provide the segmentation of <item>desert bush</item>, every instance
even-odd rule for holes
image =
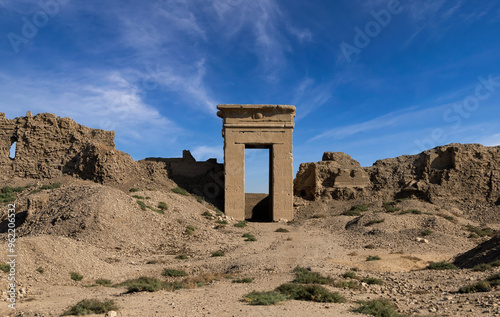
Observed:
[[[342,276],[344,278],[349,278],[354,279],[358,278],[357,274],[353,271],[349,271],[345,272]]]
[[[340,288],[347,289],[351,289],[356,290],[360,289],[360,283],[356,280],[337,280],[339,281],[335,281],[334,286]]]
[[[487,292],[491,291],[491,285],[487,282],[483,281],[479,281],[475,283],[470,285],[465,286],[460,288],[458,292],[461,293],[470,293],[483,292]]]
[[[377,255],[373,256],[371,255],[367,257],[366,261],[374,261],[381,260],[381,257]]]
[[[418,215],[423,213],[419,210],[413,209],[408,209],[410,210],[405,210],[400,212],[401,215],[408,214],[414,214]]]
[[[204,200],[203,197],[199,196],[195,196],[197,202],[199,203],[203,203]]]
[[[157,208],[159,208],[161,210],[166,211],[168,208],[167,204],[164,202],[159,202]]]
[[[142,201],[138,200],[137,203],[140,207],[142,210],[146,210],[146,204]]]
[[[443,216],[443,218],[451,222],[454,222],[455,220],[455,218],[451,216]]]
[[[240,221],[237,223],[233,225],[236,227],[242,228],[247,226],[247,221],[243,220],[244,221]]]
[[[165,268],[162,273],[162,276],[171,277],[184,277],[189,275],[185,272],[186,271],[180,270]]]
[[[291,282],[295,283],[308,284],[329,284],[333,282],[333,279],[330,277],[326,277],[316,272],[313,272],[306,269],[298,266],[294,270],[296,276],[295,279]]]
[[[147,209],[151,209],[150,210],[160,214],[164,214],[164,211],[159,209],[154,208],[150,206],[146,206]]]
[[[433,234],[433,231],[429,229],[427,229],[421,232],[422,236],[428,236]]]
[[[275,290],[287,296],[287,298],[298,300],[311,301],[318,302],[322,302],[341,303],[346,301],[338,292],[332,293],[322,286],[318,285],[304,285],[292,283],[287,283],[280,286]]]
[[[250,233],[246,233],[241,237],[247,238],[244,240],[248,242],[251,241],[257,241],[256,237],[252,234]]]
[[[369,244],[365,246],[364,247],[364,248],[369,249],[374,249],[377,247],[373,244]]]
[[[491,270],[494,268],[489,264],[482,263],[484,264],[479,264],[473,267],[473,271],[486,271]]]
[[[442,270],[457,269],[457,267],[452,263],[451,263],[443,261],[441,262],[431,262],[426,268],[426,269],[433,270]]]
[[[366,204],[359,204],[352,206],[350,209],[350,211],[355,211],[364,212],[368,210],[368,208]]]
[[[355,312],[370,315],[377,317],[401,317],[405,316],[396,311],[393,304],[389,300],[385,299],[374,299],[376,300],[365,301],[361,301],[359,307],[353,310]]]
[[[178,194],[187,196],[188,194],[188,192],[184,189],[180,187],[175,187],[177,188],[173,188],[172,191],[173,192]]]
[[[206,212],[202,213],[202,216],[206,218],[211,220],[212,219],[214,218],[213,214],[208,211],[204,211]]]
[[[254,291],[250,293],[245,295],[244,298],[245,301],[252,305],[271,305],[287,300],[287,296],[278,292],[274,291],[266,292],[260,292]]]
[[[372,220],[368,222],[364,225],[365,227],[370,226],[376,224],[382,223],[386,220],[384,219],[379,219],[375,220]]]
[[[222,216],[225,214],[223,212],[216,208],[214,211],[215,211],[216,216]]]
[[[83,276],[77,272],[71,272],[70,275],[71,279],[75,281],[81,281],[83,278]]]
[[[180,260],[184,260],[188,259],[188,256],[183,254],[179,255],[178,255],[174,258]]]
[[[367,277],[369,278],[364,278],[362,281],[367,284],[372,285],[382,285],[385,283],[380,279],[375,278],[371,277]]]
[[[75,315],[103,314],[107,313],[109,311],[114,310],[118,310],[118,306],[114,302],[113,300],[108,300],[102,301],[93,299],[89,300],[87,299],[79,302],[68,310],[62,314],[62,316]]]
[[[236,279],[231,282],[233,283],[251,283],[253,282],[253,278],[243,278],[241,279]]]
[[[224,220],[218,220],[214,222],[218,224],[227,225],[228,223],[228,221]]]
[[[496,274],[495,274],[488,277],[487,280],[492,287],[495,287],[500,286],[500,273]]]
[[[500,267],[500,260],[499,260],[489,263],[492,267]]]
[[[481,228],[470,225],[466,225],[466,229],[470,232],[471,232],[471,236],[469,236],[473,238],[480,237],[489,236],[493,236],[495,235],[495,231],[493,229],[486,227]]]
[[[44,272],[44,268],[42,267],[38,267],[36,270],[38,273],[43,274]]]
[[[220,257],[225,255],[223,251],[214,251],[216,252],[212,253],[212,257]]]
[[[400,208],[394,206],[398,203],[395,201],[391,201],[389,202],[384,202],[383,205],[384,209],[388,212],[395,212],[400,210]]]
[[[197,229],[193,226],[190,225],[186,227],[185,232],[185,233],[189,235],[193,235],[196,230]]]
[[[146,198],[144,196],[138,195],[133,195],[132,197],[136,199],[140,199],[144,200]]]
[[[278,228],[274,231],[276,232],[283,233],[288,233],[289,231],[288,229],[284,228]]]
[[[108,279],[99,279],[94,282],[97,284],[103,286],[110,286],[112,285],[112,281]]]
[[[131,192],[137,192],[140,190],[137,188],[132,188],[128,191]]]
[[[61,184],[62,183],[55,183],[48,185],[44,185],[40,187],[40,189],[45,190],[50,190],[60,188]]]
[[[2,271],[6,273],[10,272],[11,267],[10,266],[9,264],[1,263],[0,264],[0,271]]]
[[[2,203],[7,204],[5,203],[10,203],[16,200],[16,195],[13,193],[0,193],[0,203]]]
[[[153,277],[138,277],[140,278],[128,280],[122,283],[115,285],[115,287],[126,287],[128,292],[128,293],[141,292],[147,291],[148,292],[155,292],[161,290],[166,290],[170,291],[182,288],[182,284],[178,283],[170,283],[164,282]]]

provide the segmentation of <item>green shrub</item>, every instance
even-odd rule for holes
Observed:
[[[352,311],[356,312],[369,315],[377,317],[401,317],[405,316],[396,311],[393,305],[389,300],[385,299],[374,299],[376,300],[365,301],[361,301],[360,306]]]
[[[222,216],[225,214],[223,212],[216,208],[215,211],[216,216]]]
[[[8,193],[0,193],[0,203],[10,203],[16,200],[16,195],[14,193],[10,192]]]
[[[185,233],[189,235],[193,235],[196,229],[196,228],[190,225],[186,227],[185,232]]]
[[[500,260],[499,260],[489,263],[492,267],[500,267]]]
[[[376,224],[382,223],[386,220],[384,219],[379,219],[377,220],[372,220],[366,223],[364,226],[370,226]]]
[[[110,286],[112,283],[112,281],[108,279],[99,279],[94,282],[97,284],[103,286]]]
[[[159,209],[154,208],[150,206],[146,206],[147,209],[151,209],[150,210],[160,214],[164,214],[164,211]]]
[[[426,269],[433,270],[442,270],[457,269],[457,268],[453,263],[449,263],[444,261],[440,262],[431,262],[426,268]]]
[[[137,192],[140,190],[137,188],[132,188],[128,191],[133,192]]]
[[[162,276],[171,277],[183,277],[188,276],[187,272],[180,270],[165,268],[162,273]]]
[[[419,210],[413,209],[408,209],[410,210],[405,210],[400,212],[401,215],[408,214],[414,214],[418,215],[423,213]]]
[[[225,225],[226,225],[229,223],[225,220],[218,220],[216,221],[215,222],[215,223]]]
[[[279,286],[276,290],[291,299],[318,302],[322,302],[341,303],[346,301],[338,292],[332,293],[322,286],[318,285],[304,285],[292,283],[287,283]]]
[[[184,260],[188,259],[188,256],[183,254],[179,255],[178,255],[174,258],[180,260]]]
[[[164,202],[159,202],[157,208],[158,208],[163,211],[166,211],[168,208],[167,204]]]
[[[232,283],[251,283],[253,282],[253,278],[243,278],[241,279],[237,279],[232,281]]]
[[[213,253],[212,252],[212,257],[220,257],[225,255],[223,251],[217,251]]]
[[[382,285],[385,283],[380,279],[375,278],[371,277],[367,277],[369,278],[364,278],[362,281],[367,284],[372,285]]]
[[[421,232],[423,233],[420,233],[424,236],[428,236],[433,234],[433,231],[429,229],[427,229]]]
[[[470,293],[483,292],[487,292],[491,291],[491,285],[487,282],[484,281],[480,281],[473,284],[466,286],[460,288],[458,292],[461,293]]]
[[[272,305],[285,300],[287,299],[287,296],[278,292],[273,291],[267,292],[260,292],[254,291],[250,293],[245,295],[243,299],[252,305]]]
[[[208,219],[210,219],[210,220],[214,218],[213,214],[208,211],[204,211],[206,212],[202,213],[202,217],[203,216]]]
[[[340,215],[351,216],[361,216],[361,212],[358,210],[349,210],[344,212]]]
[[[279,228],[274,231],[276,232],[283,233],[287,233],[290,231],[285,228]]]
[[[103,301],[92,299],[90,300],[82,300],[65,312],[64,312],[62,316],[75,315],[105,314],[109,311],[118,310],[118,306],[114,302],[113,300],[107,300]]]
[[[142,210],[146,210],[147,206],[146,205],[143,201],[138,200],[137,203],[140,207]]]
[[[360,283],[356,280],[339,280],[334,283],[334,284],[336,287],[346,289],[352,289],[356,290],[360,289]]]
[[[333,279],[330,277],[326,277],[316,272],[313,272],[306,269],[298,266],[294,270],[296,276],[295,279],[291,282],[295,283],[308,284],[329,284],[333,282]]]
[[[388,212],[395,212],[400,210],[401,209],[394,206],[398,203],[395,201],[391,201],[389,202],[384,202],[383,205],[384,209]]]
[[[80,274],[76,272],[71,272],[70,275],[71,279],[75,281],[81,281],[83,278],[84,277]]]
[[[469,236],[473,238],[480,237],[489,236],[493,236],[495,235],[495,231],[492,229],[487,227],[481,228],[476,227],[471,225],[466,225],[466,229],[470,232],[471,232],[471,236]]]
[[[204,199],[202,197],[198,196],[196,196],[196,201],[199,203],[203,203]]]
[[[50,190],[60,188],[61,184],[62,183],[55,183],[48,185],[44,185],[40,187],[43,190]]]
[[[454,217],[450,216],[444,216],[443,218],[451,222],[453,222],[455,220]]]
[[[357,279],[358,277],[356,273],[352,271],[348,271],[341,276],[344,278],[346,278]]]
[[[178,283],[169,283],[161,281],[153,277],[142,277],[135,279],[129,280],[114,286],[117,287],[127,287],[128,293],[141,292],[147,291],[148,292],[155,292],[161,290],[166,290],[170,291],[182,288],[182,284]]]
[[[172,189],[173,192],[181,195],[186,195],[184,196],[188,195],[188,193],[185,189],[178,187]]]
[[[374,249],[377,247],[373,244],[369,244],[367,245],[363,248],[370,249]]]
[[[381,260],[381,257],[377,255],[373,256],[371,256],[371,255],[367,257],[366,261],[374,261]]]
[[[242,237],[246,238],[245,241],[257,241],[256,237],[250,233],[244,233]]]
[[[351,211],[355,211],[364,212],[368,210],[368,208],[366,204],[359,204],[352,206],[350,209]]]
[[[44,268],[40,267],[39,266],[36,270],[38,273],[43,274],[44,272]]]
[[[136,195],[131,196],[136,199],[140,199],[144,200],[146,198],[144,196]]]
[[[247,226],[247,221],[243,220],[244,221],[240,221],[237,223],[233,225],[236,227],[242,228]]]
[[[500,286],[500,273],[492,275],[491,276],[487,278],[487,280],[491,286],[495,287]]]
[[[9,264],[1,263],[0,264],[0,270],[6,273],[10,272],[11,266]]]
[[[474,267],[473,268],[474,271],[486,271],[491,270],[493,269],[491,265],[489,264],[482,263],[484,264],[479,264]]]

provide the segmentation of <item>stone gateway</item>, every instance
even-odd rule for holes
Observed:
[[[277,221],[285,219],[293,220],[293,169],[292,138],[294,125],[295,107],[287,105],[218,105],[218,116],[223,119],[224,155],[225,175],[224,204],[225,214],[241,221],[246,218],[245,213],[246,204],[245,189],[245,148],[269,149],[270,162],[269,167],[269,216],[267,220]]]

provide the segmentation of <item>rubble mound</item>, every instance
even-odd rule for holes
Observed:
[[[455,207],[468,211],[468,216],[475,221],[486,222],[500,221],[500,146],[488,147],[477,144],[451,144],[425,151],[416,155],[408,155],[376,161],[371,167],[361,167],[358,162],[343,153],[326,152],[320,162],[301,164],[294,183],[294,194],[308,200],[328,199],[345,200],[361,199],[369,201],[388,200],[399,198],[417,198],[440,206]]]
[[[481,264],[485,264],[497,261],[500,261],[500,234],[495,236],[487,241],[472,249],[460,255],[455,259],[454,264],[462,268],[472,268],[477,265]]]

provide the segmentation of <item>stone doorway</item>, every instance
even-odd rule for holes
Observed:
[[[240,220],[259,215],[269,221],[293,220],[293,167],[292,140],[294,124],[293,119],[295,115],[295,107],[286,105],[218,105],[218,116],[223,119],[224,155],[225,178],[224,199],[224,210],[226,214]],[[248,206],[245,191],[245,148],[262,148],[269,149],[269,180],[269,185],[268,212],[266,216],[264,198],[260,200],[256,199],[251,201],[256,201],[255,206]]]

